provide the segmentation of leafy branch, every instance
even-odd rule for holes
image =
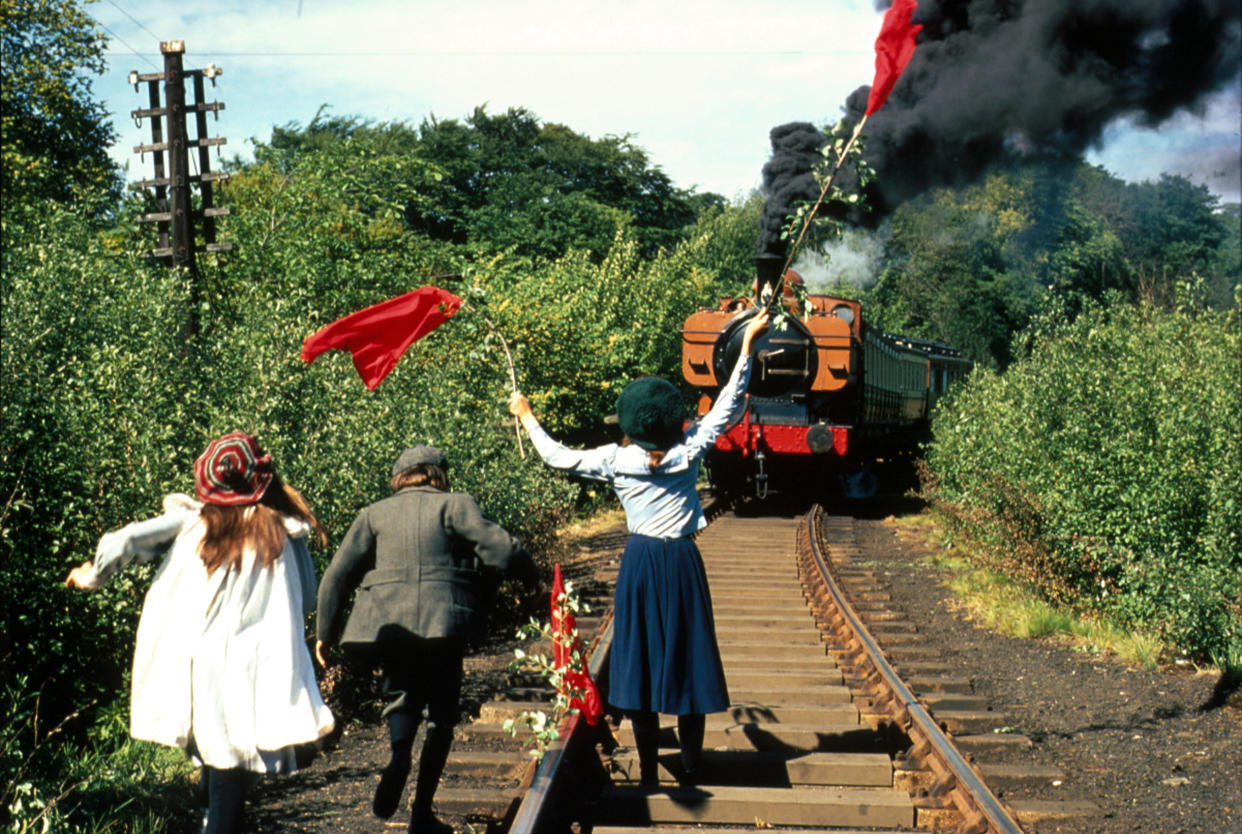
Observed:
[[[565,662],[559,665],[548,655],[519,648],[514,651],[515,660],[508,665],[509,672],[516,674],[533,674],[542,677],[557,693],[550,710],[524,711],[514,718],[507,719],[503,725],[504,731],[515,738],[524,727],[530,736],[527,741],[532,759],[539,760],[559,738],[562,723],[574,708],[574,701],[583,702],[587,691],[573,684],[570,680],[582,680],[587,674],[587,663],[578,631],[575,627],[560,632]],[[572,582],[566,582],[563,590],[552,603],[556,606],[555,619],[563,623],[579,614],[589,613],[589,606],[581,600]],[[551,621],[544,622],[532,617],[530,621],[517,629],[516,636],[527,640],[556,642],[557,638]]]
[[[819,216],[820,209],[826,202],[837,202],[851,206],[862,206],[865,202],[865,188],[875,179],[875,174],[863,156],[863,143],[860,136],[867,117],[863,117],[855,126],[847,139],[844,121],[839,122],[827,132],[833,138],[820,149],[822,159],[817,162],[812,173],[822,189],[814,203],[799,205],[782,231],[781,240],[788,240],[793,237],[781,275],[790,268],[809,233],[815,230],[823,239],[837,239],[841,232],[840,224],[831,218]],[[851,161],[857,175],[857,182],[852,189],[844,189],[834,184],[835,178],[847,160]],[[769,306],[781,293],[774,293],[768,302]]]

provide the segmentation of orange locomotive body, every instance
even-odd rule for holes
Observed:
[[[783,315],[757,342],[751,379],[744,403],[708,457],[708,466],[714,486],[734,493],[752,483],[762,498],[772,488],[842,488],[850,495],[866,495],[879,486],[876,464],[909,456],[926,433],[928,412],[941,392],[971,369],[972,363],[946,345],[883,334],[866,326],[859,301],[824,295],[807,295],[804,315]],[[736,361],[745,324],[758,310],[751,300],[723,299],[717,309],[698,311],[687,318],[682,329],[682,375],[687,383],[699,391],[698,414],[705,414]],[[792,272],[785,281],[801,281]]]

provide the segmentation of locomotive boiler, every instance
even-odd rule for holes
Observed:
[[[782,258],[759,258],[755,299],[722,299],[717,309],[703,309],[686,318],[682,332],[682,373],[686,383],[699,392],[697,414],[705,414],[736,361],[746,322],[760,311],[758,305],[768,292],[783,291],[791,313],[774,319],[773,325],[756,340],[752,373],[745,400],[706,458],[710,478],[715,489],[735,495],[753,490],[761,499],[773,490],[840,491],[855,498],[874,494],[897,461],[907,460],[926,436],[928,413],[938,397],[972,368],[972,362],[948,345],[887,334],[866,326],[859,301],[824,295],[806,295],[804,304],[796,303],[790,285],[801,281],[791,270],[781,281]]]

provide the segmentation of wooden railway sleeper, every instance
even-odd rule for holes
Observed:
[[[888,736],[888,748],[908,747],[905,757],[898,756],[893,768],[894,784],[898,782],[913,795],[910,800],[917,813],[915,823],[925,829],[973,834],[1019,829],[978,827],[985,815],[966,797],[957,775],[940,761],[933,745],[923,738],[906,696],[896,694],[873,659],[874,649],[856,635],[850,620],[835,603],[829,578],[812,569],[812,557],[806,553],[811,538],[809,523],[799,528],[799,571],[805,583],[804,596],[813,611],[821,642],[827,643],[826,653],[837,659],[845,680],[865,684],[850,697],[859,707],[863,720],[882,738]],[[527,813],[526,798],[514,816],[511,834],[548,830]],[[554,793],[546,760],[530,780],[536,792]],[[597,766],[604,770],[612,765],[612,753],[591,744],[587,746]],[[582,758],[563,755],[573,743],[568,739],[561,751],[552,751],[548,759],[578,759],[579,765],[569,764],[570,769],[582,768]],[[557,814],[563,830],[572,830],[573,818]],[[591,651],[593,665],[597,665],[601,652]],[[601,635],[610,629],[600,628]]]

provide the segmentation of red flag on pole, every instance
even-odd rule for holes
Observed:
[[[588,724],[594,725],[603,713],[602,703],[597,688],[586,669],[576,670],[568,668],[572,655],[581,648],[579,637],[575,632],[576,626],[574,615],[561,601],[565,592],[559,564],[555,564],[553,584],[551,594],[551,620],[553,643],[553,665],[562,672],[561,693],[569,695],[571,708],[578,708]],[[571,690],[578,690],[583,695],[569,694]]]
[[[922,28],[921,24],[910,24],[910,19],[917,6],[916,0],[895,0],[885,14],[881,29],[875,44],[876,58],[876,74],[871,88],[865,115],[869,116],[881,107],[892,90],[897,80],[913,55],[915,48],[915,38]]]
[[[457,311],[463,300],[439,287],[425,286],[416,290],[352,313],[324,327],[304,340],[301,358],[309,363],[326,350],[336,348],[352,353],[355,368],[369,390],[373,390],[386,377],[409,346],[442,324]]]

